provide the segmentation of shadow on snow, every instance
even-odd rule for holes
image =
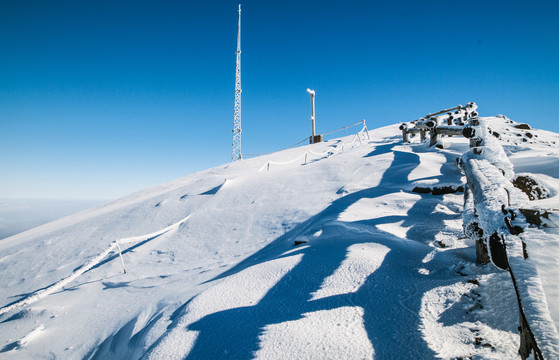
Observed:
[[[364,327],[375,351],[375,358],[432,358],[436,356],[424,341],[420,328],[420,311],[422,295],[433,288],[455,282],[447,277],[425,276],[417,271],[426,265],[421,261],[434,249],[428,245],[444,225],[443,220],[454,217],[434,211],[439,200],[430,195],[422,196],[408,212],[406,216],[390,216],[382,218],[345,223],[338,220],[340,214],[360,199],[377,197],[398,191],[406,184],[408,176],[420,163],[419,156],[410,152],[394,151],[394,160],[377,187],[358,191],[337,199],[323,211],[307,220],[260,251],[219,276],[214,280],[232,275],[257,264],[280,257],[287,251],[293,249],[292,242],[297,236],[311,234],[320,229],[322,235],[310,241],[310,247],[303,248],[298,252],[303,254],[302,260],[268,291],[257,305],[246,307],[240,307],[210,314],[189,325],[188,329],[200,332],[186,359],[227,358],[251,359],[260,346],[259,338],[266,326],[303,318],[305,313],[321,310],[329,310],[344,306],[358,306],[364,309]],[[359,289],[355,292],[312,300],[312,294],[320,289],[324,279],[333,274],[346,257],[348,247],[359,243],[379,243],[390,249],[379,268],[370,275]],[[393,223],[404,220],[402,226],[410,227],[404,240],[376,228],[381,224]],[[380,146],[367,156],[376,156],[392,150],[393,144]],[[441,173],[447,177],[453,170],[455,176],[459,173],[444,164]],[[428,221],[417,221],[428,215]]]
[[[393,216],[350,222],[339,221],[340,214],[361,199],[378,197],[400,191],[408,182],[408,176],[420,163],[420,157],[414,153],[394,150],[395,144],[380,145],[365,157],[372,157],[394,151],[394,159],[384,174],[378,186],[348,194],[334,201],[323,211],[300,224],[264,248],[211,281],[228,277],[255,265],[298,253],[303,255],[301,261],[275,284],[258,303],[252,306],[235,308],[210,314],[189,325],[188,330],[198,331],[198,336],[186,359],[252,358],[260,347],[260,338],[267,326],[300,319],[310,312],[335,309],[344,306],[357,306],[362,307],[364,328],[378,358],[434,358],[436,354],[429,348],[422,335],[420,313],[422,295],[434,288],[456,282],[445,270],[455,259],[452,250],[437,254],[431,262],[424,264],[423,260],[433,249],[430,244],[438,232],[445,227],[444,220],[456,217],[435,211],[440,200],[431,195],[422,195],[405,216]],[[349,247],[360,243],[377,243],[390,248],[379,268],[366,278],[364,283],[357,291],[313,300],[313,293],[320,289],[324,281],[338,269],[346,257]],[[409,227],[404,239],[378,229],[379,225],[393,223],[403,221],[401,226]],[[107,339],[101,348],[89,355],[109,354],[116,338],[122,339],[124,333],[129,333],[129,324],[122,331]],[[192,299],[176,310],[166,333],[180,325],[178,319],[186,313]],[[460,176],[451,160],[441,167],[442,178]],[[310,245],[285,255],[286,251],[293,250],[293,240],[301,236],[309,238]],[[436,271],[427,276],[418,272],[422,266]],[[135,351],[128,342],[128,352],[121,348],[117,353],[132,355]],[[158,347],[165,334],[148,349]],[[312,237],[318,230],[322,231],[318,237]]]

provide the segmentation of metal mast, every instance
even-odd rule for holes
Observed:
[[[312,131],[312,135],[310,139],[310,143],[313,144],[315,141],[316,134],[315,133],[315,100],[314,102],[315,96],[315,91],[308,88],[307,87],[307,91],[310,95],[311,103],[311,113]]]
[[[239,4],[238,14],[239,12],[238,25],[238,36],[237,40],[236,63],[235,97],[234,108],[233,136],[232,145],[232,161],[234,161],[242,159],[241,148],[241,94],[242,90],[241,89],[241,47],[240,43],[241,29],[241,5]]]

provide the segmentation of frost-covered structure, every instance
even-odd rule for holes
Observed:
[[[471,149],[461,157],[460,164],[466,174],[468,186],[464,215],[464,226],[466,234],[476,240],[477,261],[483,263],[489,260],[501,269],[509,271],[518,297],[521,338],[520,353],[523,359],[533,356],[537,359],[551,359],[559,357],[559,334],[549,312],[546,298],[535,265],[529,259],[526,242],[530,243],[529,235],[517,236],[524,233],[523,227],[527,225],[526,221],[520,223],[518,206],[527,201],[527,196],[513,185],[514,172],[513,167],[497,138],[493,136],[489,126],[490,118],[472,118],[463,132],[469,136]]]

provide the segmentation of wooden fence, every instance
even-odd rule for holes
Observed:
[[[462,130],[465,123],[471,118],[477,116],[477,105],[472,102],[468,102],[466,106],[459,105],[455,107],[428,114],[423,117],[408,123],[403,123],[400,127],[404,142],[410,142],[411,137],[419,134],[421,143],[426,140],[426,134],[429,133],[430,137],[430,146],[436,145],[439,139],[440,135],[453,136],[458,135],[462,135]]]
[[[543,290],[534,264],[527,260],[529,256],[523,233],[529,222],[524,216],[538,212],[528,209],[515,209],[515,198],[520,190],[516,189],[513,184],[514,174],[513,166],[499,142],[490,132],[485,118],[478,118],[476,103],[469,102],[465,107],[459,106],[430,114],[400,126],[404,142],[410,142],[411,138],[419,134],[421,142],[425,142],[429,133],[429,146],[438,145],[441,136],[453,136],[462,135],[470,139],[470,150],[461,156],[458,163],[468,180],[464,190],[464,204],[463,223],[465,235],[474,240],[476,245],[476,261],[480,264],[492,263],[499,268],[509,272],[516,294],[519,311],[520,346],[519,353],[522,359],[559,359],[559,335],[549,313]]]
[[[465,188],[464,229],[467,236],[475,240],[477,262],[483,264],[491,262],[499,268],[509,272],[515,289],[519,311],[519,330],[521,339],[519,353],[522,359],[549,359],[553,359],[557,354],[559,336],[549,313],[541,283],[534,281],[537,277],[535,265],[528,261],[528,253],[525,242],[519,235],[523,233],[527,223],[521,212],[514,207],[514,196],[519,190],[514,188],[512,181],[514,177],[513,167],[499,142],[490,134],[485,121],[472,117],[463,128],[462,134],[470,139],[470,150],[460,158],[459,163],[467,178],[467,184]],[[539,344],[546,344],[542,348]]]

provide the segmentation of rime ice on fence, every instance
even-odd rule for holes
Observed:
[[[523,228],[527,223],[520,220],[521,215],[515,207],[519,198],[526,198],[525,194],[513,186],[512,181],[514,175],[513,166],[499,142],[490,133],[485,118],[472,118],[464,128],[464,135],[470,138],[471,149],[462,156],[459,162],[467,177],[468,187],[465,193],[464,227],[466,235],[476,240],[476,250],[478,262],[483,263],[490,261],[503,270],[508,270],[516,290],[520,314],[521,347],[519,351],[522,358],[526,359],[532,356],[536,359],[559,359],[559,334],[551,318],[542,286],[535,265],[528,260],[529,252],[523,234]]]
[[[430,136],[430,146],[436,145],[441,135],[450,136],[462,135],[462,127],[467,120],[478,115],[477,111],[477,105],[472,102],[468,102],[465,107],[461,105],[429,114],[423,117],[408,123],[403,123],[400,127],[404,142],[410,142],[411,138],[417,134],[421,135],[419,140],[423,143],[426,139],[426,133],[429,132]]]

